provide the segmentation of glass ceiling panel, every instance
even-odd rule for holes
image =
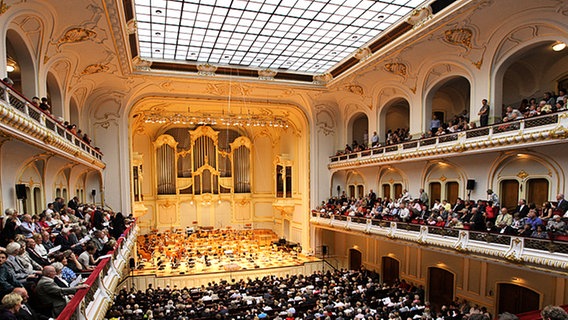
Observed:
[[[291,1],[265,0],[135,0],[136,19],[138,24],[138,36],[141,58],[157,61],[189,61],[193,63],[207,63],[215,65],[227,65],[270,69],[309,74],[325,73],[365,44],[380,35],[383,30],[400,21],[415,8],[423,4],[425,0],[295,0]]]

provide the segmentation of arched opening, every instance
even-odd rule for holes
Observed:
[[[80,128],[84,127],[81,125],[80,121],[79,108],[76,99],[72,98],[70,101],[69,108],[69,119],[70,123],[78,125],[76,126]]]
[[[380,126],[380,134],[379,132],[380,141],[384,141],[387,143],[398,143],[405,139],[404,133],[408,134],[410,123],[410,106],[408,101],[403,98],[398,98],[388,103],[383,109],[381,113]]]
[[[507,312],[516,314],[540,309],[540,294],[530,289],[518,285],[507,283],[498,284],[498,295],[497,299],[498,303],[498,308],[497,313]]]
[[[428,300],[431,304],[434,310],[440,310],[441,306],[449,303],[454,300],[454,274],[446,270],[436,267],[428,267]]]
[[[368,124],[368,117],[364,114],[358,114],[353,118],[351,128],[351,140],[348,141],[352,147],[356,143],[364,148],[368,146],[369,141]]]
[[[360,269],[362,265],[362,255],[360,251],[356,249],[350,247],[349,252],[349,269],[352,270],[360,270]]]
[[[47,75],[46,83],[47,93],[47,98],[49,103],[51,107],[51,113],[56,116],[64,117],[64,106],[61,88],[56,78],[50,71]]]
[[[394,284],[399,278],[400,266],[399,261],[393,258],[386,256],[382,257],[382,275],[383,283],[390,285]]]
[[[523,49],[509,57],[502,65],[497,75],[499,78],[502,74],[502,79],[497,78],[495,82],[497,86],[502,83],[502,87],[499,92],[497,87],[495,89],[496,94],[501,94],[500,99],[502,103],[496,111],[496,118],[502,118],[504,113],[504,108],[509,105],[520,110],[522,112],[527,112],[530,107],[530,100],[534,98],[537,105],[547,91],[557,95],[559,89],[566,89],[561,80],[568,72],[568,57],[565,53],[552,51],[552,41],[547,41],[534,44]]]
[[[459,76],[455,76],[446,79],[431,89],[427,96],[425,115],[425,131],[441,127],[445,128],[449,124],[453,124],[457,122],[460,116],[466,116],[469,120],[470,104],[471,86],[469,82],[465,77]],[[431,120],[438,120],[438,122]]]
[[[7,61],[8,65],[12,65],[14,67],[14,71],[9,73],[8,77],[14,81],[14,88],[25,95],[26,97],[31,98],[37,94],[37,78],[35,70],[35,64],[30,53],[30,51],[25,44],[25,42],[21,36],[14,30],[8,30],[6,36],[6,47]]]

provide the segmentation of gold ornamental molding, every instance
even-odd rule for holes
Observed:
[[[1,0],[0,3],[0,15],[3,15],[11,6],[6,4],[4,0]]]
[[[444,31],[444,41],[452,45],[456,45],[470,49],[472,48],[472,42],[473,32],[471,29],[463,28],[456,29],[452,29]]]
[[[69,43],[76,43],[86,41],[95,38],[97,34],[95,31],[84,28],[79,27],[75,27],[70,29],[66,31],[64,35],[60,38],[56,44],[58,47],[64,44]]]
[[[88,65],[81,73],[81,75],[90,75],[98,73],[106,72],[110,69],[108,65],[98,64],[90,64],[92,65]]]
[[[517,174],[516,176],[523,180],[527,178],[530,175],[524,170],[520,170]]]
[[[384,70],[391,73],[404,77],[408,76],[408,69],[405,63],[400,63],[394,62],[396,63],[386,63],[384,66]]]

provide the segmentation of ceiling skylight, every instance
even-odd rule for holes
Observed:
[[[324,73],[420,5],[425,0],[387,0],[383,1],[363,0],[247,0],[135,0],[140,54],[142,58],[155,61],[181,61],[198,64],[204,63],[237,67],[245,67],[311,74]]]

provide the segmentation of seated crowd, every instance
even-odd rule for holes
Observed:
[[[269,275],[262,278],[214,282],[196,288],[176,288],[178,287],[155,288],[151,285],[144,291],[124,288],[116,295],[114,304],[108,311],[107,318],[112,319],[285,319],[291,320],[296,319],[424,319],[462,319],[467,315],[474,315],[469,319],[491,319],[486,309],[470,305],[466,300],[449,301],[436,312],[424,299],[424,289],[402,280],[389,285],[380,282],[378,274],[363,268],[359,271],[336,270],[327,272],[317,271],[310,275],[291,275],[284,277]]]
[[[506,208],[500,208],[498,196],[491,190],[487,191],[488,199],[474,201],[457,198],[453,204],[445,200],[441,201],[436,199],[430,207],[428,196],[421,188],[419,197],[414,200],[406,190],[397,200],[377,198],[372,190],[367,196],[358,199],[353,197],[349,199],[344,192],[341,197],[333,197],[324,202],[313,211],[323,217],[329,217],[333,215],[340,215],[373,219],[389,220],[430,225],[441,227],[457,229],[469,229],[475,231],[484,231],[504,234],[547,239],[559,236],[566,236],[567,232],[568,212],[568,203],[562,194],[557,195],[557,206],[546,201],[539,210],[534,203],[529,204],[523,199],[519,200],[518,206],[511,212]]]
[[[52,108],[47,97],[40,98],[36,96],[31,99],[31,104],[40,110],[45,114],[50,117],[51,117],[59,123],[71,133],[76,136],[86,144],[90,145],[92,141],[90,137],[85,133],[83,133],[81,129],[77,129],[77,124],[72,124],[65,120],[61,117],[56,117],[52,115]],[[10,78],[5,78],[1,80],[5,85],[12,87],[14,83]],[[93,148],[100,153],[100,150],[97,146]]]
[[[40,215],[20,214],[17,210],[10,208],[5,210],[5,214],[2,218],[2,227],[0,235],[0,298],[3,304],[1,311],[6,311],[8,307],[3,299],[15,293],[22,297],[21,306],[27,306],[16,310],[14,319],[29,319],[24,316],[31,312],[38,315],[40,319],[55,317],[62,311],[74,293],[79,289],[89,287],[79,283],[85,279],[106,254],[114,250],[118,239],[125,230],[127,221],[120,213],[104,210],[93,205],[80,204],[76,196],[66,204],[63,198],[57,197]]]
[[[544,96],[538,100],[535,98],[523,99],[518,108],[511,106],[507,106],[502,115],[502,122],[507,122],[543,115],[560,111],[565,111],[567,107],[568,94],[566,94],[566,89],[560,89],[557,96],[552,92],[545,92]],[[448,119],[448,122],[443,122],[434,114],[430,123],[430,130],[420,135],[419,139],[424,139],[477,128],[478,124],[474,121],[470,121],[470,115],[467,109]],[[336,156],[344,154],[354,153],[366,150],[369,148],[377,148],[386,145],[394,145],[412,140],[413,139],[408,128],[398,128],[395,130],[388,129],[386,135],[384,144],[380,143],[376,131],[369,140],[359,144],[355,139],[351,145],[347,144],[343,150],[336,152]],[[479,116],[488,111],[479,111]],[[482,123],[481,126],[486,125]]]

